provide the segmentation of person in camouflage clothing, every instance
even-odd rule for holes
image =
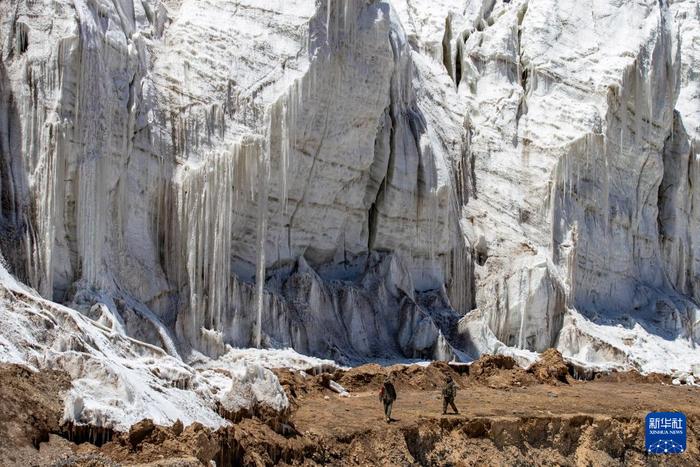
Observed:
[[[459,413],[455,405],[454,400],[456,396],[457,391],[457,387],[451,376],[447,376],[446,383],[442,391],[443,401],[443,415],[447,414],[448,404],[453,409],[455,414]]]
[[[391,414],[393,403],[397,398],[395,389],[390,377],[386,377],[382,387],[380,390],[379,397],[380,400],[383,404],[386,421],[388,424],[391,420]]]

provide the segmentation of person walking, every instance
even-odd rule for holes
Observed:
[[[392,408],[393,404],[397,397],[396,393],[395,388],[389,376],[387,376],[380,390],[379,397],[380,401],[383,403],[386,422],[389,423],[391,422],[391,416]]]
[[[448,404],[453,409],[455,414],[459,413],[454,402],[456,395],[457,391],[457,387],[451,376],[448,376],[444,387],[442,391],[443,401],[443,415],[447,414]]]

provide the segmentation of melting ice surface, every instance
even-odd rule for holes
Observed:
[[[257,8],[259,2],[182,2],[182,9],[147,11],[141,2],[126,2],[134,16],[105,4],[96,12],[84,2],[59,0],[50,33],[42,28],[44,2],[17,2],[14,13],[0,9],[15,49],[3,55],[0,70],[0,149],[18,180],[3,180],[1,220],[28,237],[2,253],[42,296],[61,299],[73,286],[129,294],[143,303],[160,302],[160,309],[139,310],[144,323],[135,324],[99,305],[86,316],[42,298],[1,270],[0,361],[68,371],[75,383],[66,396],[66,420],[122,429],[147,416],[160,423],[199,421],[211,427],[225,423],[216,408],[232,411],[265,405],[280,411],[288,402],[270,368],[290,367],[312,372],[334,367],[332,361],[307,358],[288,350],[234,350],[226,345],[253,345],[265,337],[311,354],[330,355],[333,348],[357,356],[409,356],[465,360],[484,352],[510,354],[525,366],[549,345],[583,366],[669,372],[688,381],[700,363],[697,341],[699,242],[697,77],[697,13],[693,2],[597,2],[591,11],[577,8],[575,0],[546,1],[427,2],[343,0],[278,2],[271,8]],[[344,264],[378,251],[391,252],[350,285],[327,280],[315,266]],[[272,295],[263,281],[270,262],[295,262],[296,273]],[[190,307],[179,313],[175,330],[161,324],[173,288]],[[209,355],[182,362],[175,343],[186,343]],[[425,307],[416,293],[446,288],[452,310],[433,294]],[[235,256],[245,276],[257,276],[255,291],[230,273]],[[612,322],[607,314],[620,310],[637,320]],[[269,327],[249,334],[262,314]],[[467,313],[455,329],[449,321],[457,313]],[[273,105],[267,123],[260,118],[266,105]],[[454,246],[452,224],[462,226]],[[126,335],[161,345],[167,352]],[[417,362],[392,359],[381,364]],[[156,328],[150,336],[140,325]]]
[[[197,421],[214,428],[228,423],[218,413],[219,406],[231,412],[263,406],[276,411],[284,411],[289,404],[276,376],[268,368],[288,367],[314,373],[337,368],[333,362],[304,356],[290,350],[232,350],[218,360],[212,360],[200,355],[193,364],[189,365],[158,348],[125,336],[119,332],[116,320],[104,315],[95,321],[74,310],[46,300],[13,279],[4,268],[0,268],[0,358],[0,362],[24,365],[34,370],[57,369],[68,372],[72,380],[72,387],[65,395],[64,421],[122,430],[147,417],[159,424],[171,424],[179,419],[186,425]]]
[[[71,309],[46,300],[16,281],[2,267],[0,276],[0,362],[25,365],[35,370],[62,369],[70,374],[73,384],[65,396],[64,421],[122,430],[147,417],[159,424],[171,424],[179,419],[187,425],[196,421],[213,428],[229,423],[219,415],[219,406],[230,413],[264,406],[276,411],[286,410],[289,402],[271,368],[287,368],[316,373],[341,368],[332,361],[302,355],[290,349],[229,349],[227,353],[215,360],[198,354],[190,365],[155,347],[120,334],[116,320],[104,315],[95,321]],[[574,324],[566,322],[560,349],[574,360],[591,361],[592,356],[600,355],[600,347],[621,348],[627,343],[636,349],[628,355],[629,367],[636,367],[644,372],[657,371],[672,373],[685,380],[700,368],[700,363],[685,341],[669,341],[637,329],[629,330],[583,322]],[[514,356],[525,366],[536,358],[536,354],[503,346],[496,351]],[[412,360],[378,362],[382,364],[427,364]],[[600,361],[600,369],[611,368],[609,363]],[[586,320],[580,316],[572,316],[571,320]]]

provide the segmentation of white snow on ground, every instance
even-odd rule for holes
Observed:
[[[66,371],[72,377],[72,387],[65,396],[64,421],[101,426],[123,431],[144,418],[149,418],[158,424],[171,424],[179,419],[186,425],[197,421],[214,429],[228,422],[216,412],[219,404],[230,411],[264,405],[275,411],[285,411],[289,404],[276,376],[262,366],[243,361],[204,362],[195,369],[160,349],[125,336],[88,318],[76,311],[43,299],[12,280],[4,280],[10,275],[0,266],[0,346],[0,362],[22,364],[34,370],[57,369]]]
[[[226,363],[231,364],[242,363],[258,365],[268,369],[285,368],[300,370],[310,373],[320,373],[343,368],[335,362],[331,360],[317,358],[300,354],[292,349],[251,349],[229,348],[228,352],[216,360],[222,364]]]
[[[12,358],[6,358],[4,353],[0,357],[5,362],[22,363],[36,370],[48,368],[64,370],[70,374],[73,384],[65,398],[65,420],[124,430],[145,417],[164,424],[180,419],[185,423],[200,421],[208,426],[218,426],[226,422],[214,412],[216,398],[207,381],[185,365],[156,348],[112,333],[72,310],[36,300],[29,296],[13,295],[5,289],[0,300],[0,315],[2,340],[13,345]]]
[[[276,412],[283,412],[289,407],[289,402],[276,376],[267,369],[255,364],[240,362],[227,366],[226,362],[212,361],[208,365],[210,371],[206,372],[211,381],[220,381],[221,387],[219,401],[224,409],[233,413],[243,410],[253,411],[256,406],[264,406]]]
[[[620,325],[603,325],[592,322],[574,310],[569,310],[565,316],[564,325],[559,338],[558,347],[565,358],[584,367],[600,370],[616,369],[621,370],[635,369],[644,374],[655,372],[676,375],[688,375],[694,372],[700,372],[700,355],[696,346],[687,338],[671,335],[646,323],[634,323],[627,327]]]
[[[688,376],[700,377],[700,354],[697,349],[687,337],[675,336],[669,331],[641,321],[629,323],[628,327],[618,324],[600,324],[592,321],[574,310],[568,309],[565,315],[563,325],[556,347],[567,360],[584,368],[596,371],[627,370],[636,370],[643,374],[655,372],[673,375],[683,382],[687,381]],[[459,332],[469,340],[471,348],[469,349],[471,356],[486,353],[507,355],[513,357],[520,366],[527,367],[538,359],[539,353],[507,346],[497,338],[482,318],[480,311],[476,310],[465,316],[459,323]]]

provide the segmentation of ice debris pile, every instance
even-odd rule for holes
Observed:
[[[226,355],[232,347],[292,348],[302,353],[349,363],[371,359],[471,359],[485,352],[510,354],[525,363],[550,346],[583,365],[686,373],[700,361],[698,315],[700,299],[700,156],[700,10],[696,1],[465,0],[262,0],[10,1],[0,3],[0,248],[12,276],[38,293],[67,324],[47,332],[38,315],[11,316],[13,324],[0,334],[3,360],[36,363],[53,359],[70,368],[75,351],[98,345],[100,354],[140,355],[137,370],[110,357],[98,367],[115,387],[104,407],[120,412],[155,380],[170,382],[174,400],[182,383],[206,405],[222,399],[221,380],[270,384],[267,373],[237,367],[221,373],[191,365]],[[82,394],[94,393],[95,381],[75,373]],[[76,393],[74,407],[82,413],[98,410]],[[250,390],[248,395],[282,402],[277,392]],[[136,371],[143,384],[123,384],[123,371]],[[27,308],[8,294],[6,314]],[[168,363],[158,376],[148,358]]]
[[[231,354],[215,362],[201,354],[190,366],[154,346],[133,339],[119,332],[119,328],[106,326],[73,310],[43,299],[16,282],[2,269],[0,273],[0,320],[3,324],[0,334],[0,362],[22,364],[34,370],[62,369],[72,377],[72,387],[65,396],[64,422],[125,431],[146,417],[158,424],[169,425],[180,419],[186,426],[196,421],[215,428],[227,423],[226,417],[245,411],[251,413],[262,411],[281,414],[287,410],[289,402],[276,376],[268,368],[281,367],[312,371],[326,371],[337,368],[330,362],[301,356],[291,350],[265,351],[231,349]]]

